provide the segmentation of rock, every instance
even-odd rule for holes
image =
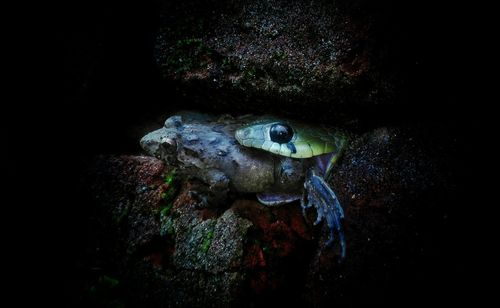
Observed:
[[[381,128],[352,140],[331,176],[331,184],[345,210],[345,231],[347,246],[346,260],[339,266],[332,250],[325,249],[321,245],[315,253],[309,269],[304,299],[311,305],[323,307],[328,306],[332,301],[342,304],[372,304],[376,302],[395,301],[426,287],[415,285],[424,271],[432,275],[429,269],[419,267],[432,262],[443,262],[440,256],[447,245],[444,241],[442,227],[446,226],[450,210],[447,206],[452,198],[453,186],[441,157],[442,153],[431,150],[441,146],[431,137],[430,132],[423,130],[396,128]],[[324,229],[323,240],[329,235]],[[360,298],[354,294],[366,294]],[[391,296],[391,291],[399,295]],[[356,281],[357,287],[351,286]]]
[[[41,144],[30,148],[58,148],[64,155],[39,154],[40,176],[54,175],[56,180],[46,179],[47,189],[40,184],[40,194],[63,199],[62,213],[71,213],[60,228],[56,223],[51,228],[66,235],[54,260],[69,259],[77,282],[71,281],[71,295],[89,306],[96,306],[95,293],[100,283],[107,284],[112,300],[96,301],[129,306],[190,307],[307,305],[315,307],[396,302],[400,299],[426,301],[436,295],[447,301],[469,291],[470,280],[464,281],[458,268],[473,263],[468,255],[478,256],[477,236],[471,234],[470,220],[483,221],[472,214],[483,207],[468,185],[458,189],[448,163],[456,170],[472,169],[470,140],[471,104],[457,105],[458,89],[470,87],[463,68],[470,56],[462,56],[465,29],[471,24],[454,11],[455,5],[418,2],[402,5],[399,1],[334,0],[252,0],[160,1],[138,5],[119,4],[87,6],[83,20],[70,13],[76,26],[66,45],[70,107],[66,116],[37,116],[38,129],[50,122],[54,128],[39,134]],[[313,226],[314,210],[304,220],[298,204],[273,208],[262,207],[251,195],[231,195],[227,201],[206,207],[194,181],[183,180],[174,200],[168,199],[172,186],[164,181],[171,167],[154,158],[141,156],[100,156],[88,161],[95,153],[138,153],[137,139],[180,108],[231,114],[265,113],[336,126],[362,135],[354,137],[329,182],[344,207],[347,256],[343,263],[338,263],[338,246],[324,247],[327,231],[324,225]],[[74,176],[82,161],[89,164],[81,184],[83,190],[73,190]],[[24,165],[31,165],[34,155],[17,153]],[[441,150],[454,147],[457,138],[465,143],[452,153]],[[216,157],[227,158],[225,148],[220,148]],[[161,5],[161,22],[153,6]],[[72,138],[60,138],[62,131],[69,131]],[[53,250],[40,240],[42,250]],[[64,176],[56,175],[58,164]],[[20,177],[30,174],[15,170]],[[468,183],[479,179],[467,176]],[[46,226],[49,220],[39,219]]]
[[[249,1],[188,1],[181,3],[164,2],[162,25],[157,37],[156,60],[166,80],[178,83],[178,90],[196,101],[197,109],[203,106],[225,110],[237,100],[244,100],[245,104],[240,105],[247,112],[279,112],[286,115],[298,110],[301,116],[317,120],[330,121],[338,118],[340,113],[354,107],[366,109],[366,106],[391,102],[397,78],[383,72],[378,66],[383,60],[379,53],[383,48],[374,44],[375,34],[371,26],[377,14],[371,20],[359,12],[369,12],[372,8],[361,1],[345,3],[341,1],[278,1],[253,0]]]
[[[159,160],[155,160],[145,156],[103,156],[96,158],[87,175],[89,183],[88,192],[93,198],[92,202],[98,202],[99,206],[96,210],[99,216],[94,218],[101,220],[94,222],[105,228],[104,232],[122,239],[121,243],[129,254],[134,254],[142,246],[154,240],[158,235],[156,231],[159,227],[159,221],[151,213],[159,212],[162,200],[161,194],[165,188],[163,184],[161,176],[165,170],[165,164]]]
[[[99,248],[99,252],[88,256],[88,268],[99,265],[104,273],[113,274],[120,283],[124,302],[169,307],[213,307],[233,305],[250,306],[271,303],[299,303],[312,306],[328,306],[332,303],[367,303],[387,301],[387,291],[397,289],[400,281],[412,281],[422,261],[440,253],[439,226],[446,223],[448,209],[444,205],[452,188],[443,169],[444,165],[426,143],[437,144],[421,131],[398,128],[381,128],[352,139],[333,172],[330,183],[345,210],[344,228],[347,245],[347,258],[339,264],[338,246],[324,247],[328,233],[324,225],[313,227],[314,211],[309,211],[307,221],[303,217],[298,203],[276,207],[266,207],[244,195],[220,204],[206,205],[196,192],[199,184],[194,181],[183,181],[173,203],[164,199],[172,184],[169,167],[155,158],[139,156],[100,156],[94,162],[87,175],[89,193],[97,210],[90,222],[93,231],[89,245]],[[359,297],[356,290],[370,296]]]
[[[187,224],[185,219],[180,218],[175,224],[176,242],[176,250],[174,256],[174,265],[180,268],[195,270],[203,270],[215,274],[221,272],[229,271],[241,268],[244,243],[248,229],[252,224],[247,220],[236,216],[232,210],[226,210],[224,214],[217,219],[191,219]]]
[[[184,183],[170,210],[165,211],[166,174],[169,174],[169,167],[155,158],[138,156],[101,156],[95,159],[86,176],[87,186],[97,209],[91,223],[93,231],[90,244],[102,247],[101,253],[89,256],[91,265],[99,262],[106,272],[111,272],[121,281],[123,296],[127,303],[145,303],[149,305],[191,307],[205,306],[216,307],[238,303],[251,294],[256,294],[253,303],[263,302],[270,292],[283,291],[301,281],[292,278],[297,274],[288,268],[298,268],[305,262],[311,236],[298,207],[267,208],[255,201],[237,200],[228,206],[206,207],[196,194],[197,184],[189,182]]]

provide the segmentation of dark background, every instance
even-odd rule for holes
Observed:
[[[158,11],[161,5],[158,1],[74,1],[60,12],[56,34],[61,44],[63,70],[60,89],[63,102],[39,102],[32,106],[16,106],[17,112],[26,122],[9,125],[5,132],[9,143],[6,168],[14,184],[12,192],[17,200],[26,201],[27,205],[22,207],[22,227],[15,228],[13,232],[25,235],[22,241],[14,239],[14,259],[22,263],[28,274],[15,275],[14,285],[22,287],[18,300],[41,300],[46,297],[53,303],[60,303],[64,306],[71,302],[71,279],[83,274],[76,271],[75,262],[82,252],[81,245],[85,242],[87,213],[77,189],[78,176],[92,155],[108,153],[130,154],[141,152],[136,141],[132,139],[134,127],[161,114],[180,109],[186,109],[186,105],[179,106],[179,97],[161,78],[152,58],[156,32],[160,21]],[[462,19],[463,10],[456,2],[416,1],[394,1],[384,0],[370,5],[368,1],[358,1],[364,5],[375,7],[375,17],[381,19],[380,38],[393,42],[394,65],[404,67],[408,61],[417,60],[422,64],[407,71],[406,103],[400,106],[385,107],[359,115],[367,124],[420,122],[436,128],[436,134],[454,141],[460,151],[449,157],[455,167],[457,191],[461,191],[472,167],[464,162],[471,154],[469,126],[474,125],[473,116],[463,103],[465,99],[463,90],[468,87],[467,62],[464,57],[464,36],[467,32]],[[464,299],[464,294],[471,294],[470,299],[475,300],[472,290],[476,255],[470,215],[473,196],[464,192],[454,200],[451,227],[457,235],[457,243],[451,243],[448,251],[428,265],[431,270],[437,272],[437,280],[431,281],[423,274],[419,280],[406,280],[398,282],[394,294],[402,294],[389,301],[408,303],[434,303],[431,298],[446,303]]]

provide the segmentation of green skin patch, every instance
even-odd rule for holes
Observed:
[[[335,194],[326,181],[334,164],[337,160],[345,144],[347,138],[336,130],[322,127],[310,127],[288,121],[283,121],[271,119],[263,119],[236,130],[235,137],[240,144],[244,146],[256,148],[282,156],[301,159],[315,157],[316,165],[308,171],[304,185],[305,191],[301,199],[301,205],[305,216],[305,210],[314,206],[317,211],[317,218],[315,225],[324,219],[329,229],[330,235],[327,241],[327,246],[333,242],[335,232],[338,235],[341,249],[340,258],[344,259],[346,252],[346,246],[341,221],[344,217],[343,210]],[[261,194],[258,198],[261,203],[272,205],[288,197],[277,194]]]
[[[271,139],[271,127],[284,122],[271,119],[250,124],[241,128],[236,131],[235,136],[239,143],[244,146],[261,149],[276,154],[288,157],[297,158],[308,158],[334,152],[338,153],[345,143],[345,137],[337,131],[333,129],[321,127],[310,127],[288,121],[284,124],[293,128],[293,134],[288,142],[279,143]]]
[[[300,200],[303,210],[313,207],[317,210],[318,223],[323,220],[331,232],[330,240],[336,232],[343,248],[345,247],[341,224],[343,213],[339,201],[325,179],[330,173],[330,169],[338,158],[347,140],[346,136],[336,129],[319,126],[310,126],[290,120],[271,117],[242,116],[237,118],[226,115],[218,117],[195,112],[184,111],[171,116],[165,122],[163,127],[147,134],[141,140],[141,146],[148,153],[182,170],[183,176],[193,177],[208,185],[213,200],[223,200],[230,190],[241,193],[256,193],[259,201],[268,206],[278,205]],[[168,206],[172,193],[165,189],[165,203],[164,216],[171,211]],[[210,246],[211,240],[209,235],[200,249],[205,250]],[[170,187],[176,176],[172,175],[165,178],[165,183]]]

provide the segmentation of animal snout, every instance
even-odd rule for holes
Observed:
[[[243,140],[248,137],[248,133],[249,134],[247,129],[238,129],[235,134],[235,138],[239,141],[238,142],[242,143]]]

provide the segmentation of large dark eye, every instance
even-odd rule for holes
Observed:
[[[271,125],[270,131],[270,135],[271,141],[276,142],[281,144],[283,143],[287,143],[292,139],[293,135],[293,130],[289,125],[278,123]]]

